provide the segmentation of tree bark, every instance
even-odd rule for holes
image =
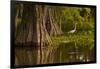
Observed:
[[[48,58],[49,55],[52,51],[53,49],[54,51],[53,46],[50,50],[50,46],[52,46],[52,42],[50,38],[50,36],[54,35],[58,35],[62,34],[62,33],[61,29],[60,29],[58,24],[56,20],[55,21],[55,17],[52,16],[55,14],[52,14],[53,10],[52,12],[53,8],[49,8],[51,7],[44,5],[46,6],[42,5],[35,5],[23,4],[23,11],[21,19],[22,20],[20,24],[18,25],[16,29],[15,40],[15,45],[18,46],[22,46],[24,48],[26,46],[35,47],[37,50],[36,55],[37,53],[37,59],[36,64],[45,64],[50,63],[46,61],[50,60],[52,60]],[[17,57],[21,58],[23,57],[19,56]],[[16,15],[16,19],[18,18]],[[16,24],[18,23],[16,20]],[[19,10],[18,8],[17,10]],[[28,54],[27,56],[29,56]],[[31,57],[30,59],[32,59]],[[48,24],[50,25],[47,25]],[[49,27],[50,26],[52,27]]]

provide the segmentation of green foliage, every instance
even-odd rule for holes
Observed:
[[[74,27],[75,25],[73,24],[77,23],[77,31],[86,31],[94,29],[93,25],[94,27],[94,23],[93,18],[95,18],[90,15],[91,11],[94,11],[90,9],[92,8],[87,8],[73,7],[65,7],[63,10],[63,15],[64,13],[63,17],[64,19],[62,23],[62,30],[65,32],[67,32],[73,29],[74,29]]]
[[[62,47],[64,43],[65,44],[66,42],[66,46],[70,46],[67,44],[71,43],[70,44],[76,43],[77,46],[79,49],[84,51],[85,50],[92,50],[94,47],[94,38],[93,40],[94,36],[93,34],[95,33],[91,32],[92,33],[88,32],[80,32],[76,34],[67,34],[63,36],[55,36],[51,37],[52,41],[53,41],[53,45],[57,46],[61,44],[62,44]],[[75,46],[75,44],[73,45],[71,46]]]
[[[74,24],[77,23],[77,27],[76,34],[65,34],[64,36],[60,36],[58,37],[59,36],[51,37],[53,41],[54,45],[58,45],[62,43],[62,41],[65,41],[69,43],[70,42],[76,42],[79,49],[82,50],[90,50],[94,48],[94,38],[93,40],[94,36],[93,33],[94,35],[94,16],[93,18],[90,14],[92,10],[89,8],[84,8],[70,7],[65,7],[63,10],[63,18],[64,18],[62,22],[62,29],[64,33],[68,33],[67,32],[74,29]]]

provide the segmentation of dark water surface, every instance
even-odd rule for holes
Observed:
[[[83,48],[85,46],[80,46],[82,45],[78,43],[78,44],[75,42],[62,43],[64,42],[60,43],[58,47],[56,49],[52,49],[51,53],[48,55],[47,62],[48,60],[47,64],[52,63],[65,63],[80,62],[87,62],[94,61],[95,60],[94,55],[95,57],[94,52],[94,48],[90,50],[91,49]],[[36,65],[37,63],[38,50],[40,50],[38,48],[30,46],[26,46],[20,47],[21,46],[16,46],[15,49],[15,65],[19,65],[17,66],[24,65]],[[47,49],[42,49],[45,50]]]

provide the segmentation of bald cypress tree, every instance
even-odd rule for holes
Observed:
[[[62,34],[62,30],[59,28],[59,24],[56,20],[55,16],[54,15],[56,14],[53,14],[57,12],[53,10],[55,9],[54,8],[46,5],[42,5],[26,4],[17,4],[16,7],[17,5],[16,9],[15,24],[16,33],[15,34],[15,45],[20,47],[22,46],[24,50],[24,47],[35,47],[37,50],[37,52],[32,55],[37,54],[36,56],[37,58],[36,64],[39,64],[50,63],[46,61],[49,59],[50,60],[48,57],[50,52],[51,52],[53,48],[49,49],[49,48],[52,44],[52,42],[50,38],[50,36],[58,35]],[[27,62],[23,62],[23,63],[21,61],[18,63],[22,64],[25,63]],[[19,55],[19,57],[18,55],[19,59],[23,58]],[[26,60],[30,60],[31,59],[32,61],[32,58],[30,58]],[[28,56],[30,55],[25,55]],[[21,55],[23,55],[22,53]],[[56,15],[57,17],[57,14]]]

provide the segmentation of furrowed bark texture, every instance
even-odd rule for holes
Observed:
[[[16,11],[15,22],[16,20],[15,24],[16,22],[15,26],[16,24],[15,37],[15,64],[18,65],[38,64],[42,64],[53,63],[53,59],[54,55],[52,52],[54,52],[54,50],[56,50],[56,48],[54,49],[52,46],[52,42],[50,36],[58,35],[62,34],[62,32],[57,22],[53,16],[54,15],[53,8],[49,7],[50,6],[39,5],[35,5],[23,4],[22,7],[18,6]],[[18,18],[21,20],[19,24],[18,22]],[[18,15],[21,15],[20,19],[18,16]],[[48,57],[51,55],[52,55],[50,58]],[[51,53],[53,54],[49,54]],[[20,13],[22,14],[19,14]]]

